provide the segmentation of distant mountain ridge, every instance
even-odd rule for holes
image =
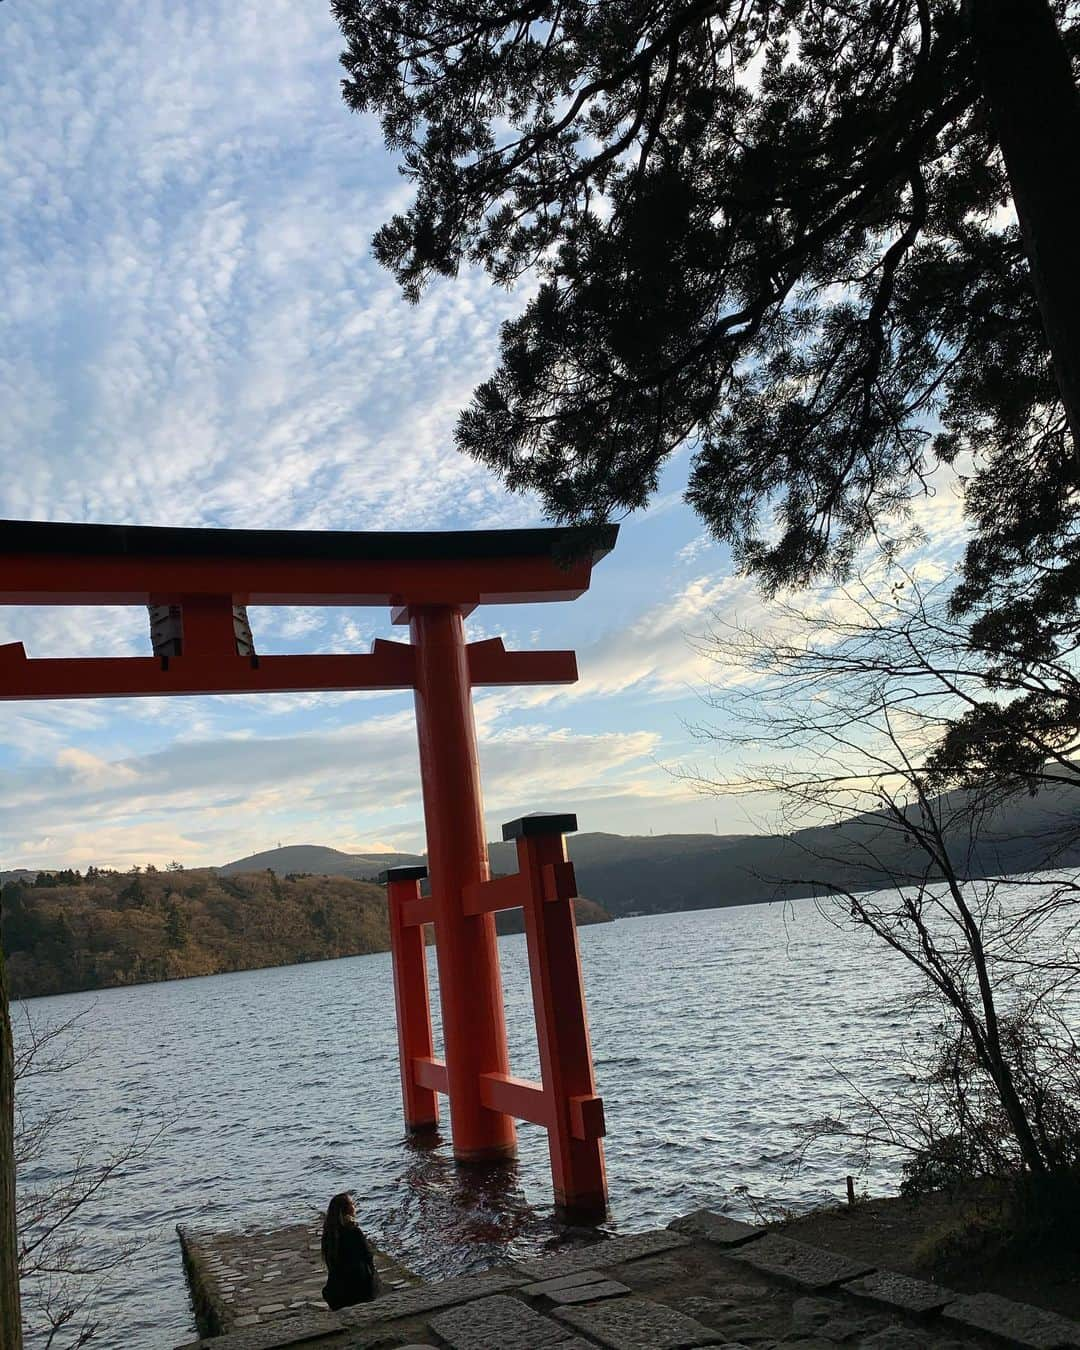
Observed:
[[[881,817],[867,815],[849,819],[840,826],[816,827],[784,835],[727,835],[685,834],[630,836],[593,832],[568,836],[567,843],[581,892],[616,916],[718,907],[797,898],[840,887],[855,891],[879,888],[888,884],[881,871],[865,862],[870,849],[885,867],[902,874],[910,867],[921,872],[922,859],[895,829],[883,830]],[[1014,798],[984,820],[979,848],[963,858],[963,871],[970,877],[1027,872],[1046,867],[1080,866],[1080,789],[1046,789],[1034,798]],[[352,854],[315,845],[300,845],[267,851],[225,864],[218,873],[248,872],[269,868],[281,875],[295,871],[369,879],[388,866],[426,864],[423,854]],[[515,844],[498,841],[488,844],[493,873],[510,873],[517,869]],[[964,796],[956,792],[942,801],[962,809]]]
[[[341,876],[363,879],[375,876],[380,871],[388,867],[415,864],[424,860],[416,855],[404,853],[346,853],[331,847],[316,845],[288,845],[264,851],[235,860],[213,869],[220,875],[271,870],[282,876],[290,873]]]
[[[876,889],[889,883],[863,860],[866,849],[874,851],[887,867],[900,871],[922,861],[896,830],[883,834],[880,818],[868,815],[850,819],[839,826],[806,829],[787,835],[736,835],[682,834],[630,836],[593,832],[568,836],[568,848],[582,893],[616,916],[708,908],[796,898],[843,886],[853,891]],[[964,858],[963,870],[969,877],[1028,872],[1043,868],[1080,866],[1080,790],[1066,787],[1043,790],[1036,798],[1014,798],[986,818],[979,849]],[[402,852],[347,852],[321,845],[289,845],[236,859],[214,869],[193,869],[225,876],[272,871],[279,877],[312,875],[372,881],[387,866],[426,864],[424,855]],[[507,874],[517,869],[515,845],[499,841],[488,844],[493,872]],[[0,880],[33,880],[34,868],[0,873]],[[964,805],[963,793],[943,798],[944,805]]]

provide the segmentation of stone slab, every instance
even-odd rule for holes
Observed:
[[[867,1262],[860,1262],[827,1250],[771,1234],[729,1253],[732,1260],[741,1261],[767,1274],[809,1290],[826,1289],[873,1272],[873,1266]]]
[[[857,1338],[863,1338],[878,1332],[889,1322],[889,1314],[881,1310],[853,1304],[843,1299],[826,1299],[805,1296],[796,1299],[792,1306],[790,1323],[792,1334],[819,1338],[829,1343],[841,1342],[847,1344]]]
[[[962,1343],[954,1338],[943,1338],[930,1334],[926,1328],[915,1329],[897,1325],[891,1325],[858,1342],[858,1350],[972,1350],[972,1342],[966,1338]]]
[[[418,1286],[382,1296],[372,1302],[341,1310],[337,1315],[344,1326],[351,1327],[368,1326],[419,1315],[501,1293],[519,1287],[527,1281],[512,1270],[495,1270],[441,1281],[435,1284]]]
[[[603,1272],[595,1269],[589,1269],[522,1287],[520,1292],[529,1297],[549,1296],[553,1292],[604,1281],[608,1278]]]
[[[626,1286],[614,1280],[602,1280],[602,1281],[572,1288],[555,1291],[548,1296],[553,1303],[560,1306],[580,1304],[630,1294],[631,1290]]]
[[[689,1277],[690,1272],[686,1262],[669,1255],[652,1258],[642,1258],[610,1268],[610,1278],[625,1279],[637,1289],[652,1284],[661,1284],[675,1280],[683,1280]]]
[[[304,1348],[304,1350],[328,1350],[332,1346],[334,1350],[387,1350],[391,1347],[395,1350],[405,1350],[409,1347],[415,1349],[418,1344],[420,1350],[436,1350],[434,1340],[426,1343],[415,1343],[411,1340],[405,1343],[390,1333],[376,1327],[363,1330],[353,1329],[344,1341],[339,1337]],[[422,1327],[417,1330],[410,1330],[407,1334],[411,1336],[428,1334]]]
[[[642,1257],[691,1245],[688,1238],[669,1230],[657,1230],[640,1234],[618,1237],[583,1248],[553,1254],[547,1257],[529,1258],[516,1263],[517,1267],[535,1280],[544,1280],[586,1269],[608,1267]]]
[[[503,1295],[496,1295],[457,1307],[431,1318],[430,1325],[433,1332],[453,1350],[531,1350],[557,1345],[570,1339],[566,1328],[535,1311],[520,1300]]]
[[[555,1316],[567,1322],[610,1350],[686,1350],[690,1347],[723,1345],[727,1339],[724,1335],[672,1308],[636,1298],[625,1298],[588,1306],[555,1310]]]
[[[710,1324],[718,1318],[731,1314],[739,1306],[733,1301],[726,1298],[718,1298],[702,1295],[685,1295],[678,1300],[680,1310],[688,1315],[706,1323]]]
[[[958,1298],[946,1306],[942,1315],[947,1321],[965,1328],[989,1333],[1025,1350],[1073,1350],[1080,1345],[1080,1323],[1030,1305],[1018,1303],[994,1294],[982,1293]]]
[[[340,1315],[327,1310],[322,1312],[314,1311],[301,1315],[252,1326],[219,1336],[204,1338],[179,1348],[179,1350],[277,1350],[329,1335],[341,1329],[344,1325]]]
[[[761,1227],[734,1220],[717,1212],[706,1209],[701,1209],[675,1219],[668,1226],[670,1230],[724,1247],[735,1247],[764,1236],[766,1231]]]
[[[942,1286],[887,1271],[878,1271],[845,1283],[842,1290],[859,1298],[900,1311],[916,1315],[925,1315],[939,1310],[958,1296]]]

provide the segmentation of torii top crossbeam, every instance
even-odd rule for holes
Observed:
[[[480,604],[571,600],[587,590],[593,564],[614,546],[617,526],[600,527],[587,533],[569,528],[416,533],[276,531],[146,527],[0,521],[0,605],[149,605],[177,609],[183,639],[169,656],[28,660],[19,642],[0,648],[0,698],[12,699],[397,688],[414,687],[412,645],[377,641],[369,655],[260,656],[237,651],[233,607],[251,605],[390,606],[396,623],[429,606],[468,612]],[[576,678],[572,652],[506,653],[499,640],[469,646],[470,684],[561,682]]]
[[[592,565],[614,547],[618,526],[601,526],[587,534],[575,528],[428,532],[273,531],[0,521],[0,604],[145,604],[179,600],[181,596],[232,594],[237,603],[276,605],[402,605],[507,603],[575,599],[587,589]]]

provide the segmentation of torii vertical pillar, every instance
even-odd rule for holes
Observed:
[[[509,1063],[494,914],[466,914],[464,907],[465,888],[488,880],[489,871],[468,660],[461,609],[449,606],[410,607],[409,620],[416,657],[415,700],[440,989],[454,1156],[460,1161],[482,1161],[510,1157],[516,1153],[516,1130],[512,1117],[481,1104],[479,1089],[482,1074],[509,1074]]]
[[[380,875],[380,881],[388,883],[388,901],[401,1085],[406,1126],[411,1131],[420,1132],[434,1129],[439,1123],[439,1110],[436,1088],[417,1081],[417,1068],[420,1063],[434,1066],[434,1052],[427,973],[424,921],[417,922],[416,908],[425,905],[420,896],[419,882],[428,875],[424,866],[406,866],[389,869]]]

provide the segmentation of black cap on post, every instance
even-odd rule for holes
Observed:
[[[378,883],[386,884],[395,881],[423,880],[429,875],[426,866],[420,865],[393,866],[378,873]]]
[[[503,824],[502,829],[502,837],[504,841],[555,834],[564,834],[576,832],[578,827],[576,814],[570,813],[559,814],[533,813]]]

